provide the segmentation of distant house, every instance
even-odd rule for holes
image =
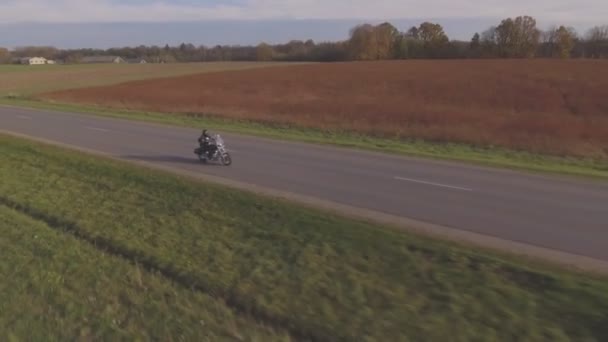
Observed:
[[[131,59],[126,59],[126,62],[130,64],[145,64],[148,62],[144,59],[138,58],[129,58]]]
[[[24,57],[19,59],[19,63],[25,65],[43,65],[47,64],[47,59],[42,57]]]
[[[126,62],[123,58],[116,56],[90,56],[82,58],[81,63],[90,64],[103,64],[101,63],[110,64],[117,64],[126,63]]]

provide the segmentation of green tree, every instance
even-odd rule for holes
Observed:
[[[448,35],[447,37],[442,26],[441,25],[427,22],[423,22],[418,29],[419,40],[423,43],[424,49],[424,57],[434,58],[439,57],[444,57],[446,52],[443,50],[447,48],[449,41]]]
[[[271,61],[273,58],[274,53],[273,48],[269,45],[265,43],[261,43],[257,46],[256,53],[257,61]]]
[[[445,33],[443,28],[441,25],[428,22],[423,22],[420,26],[418,30],[419,39],[426,43],[435,45],[444,44],[449,41],[448,37]]]
[[[377,59],[378,53],[378,44],[374,26],[367,24],[356,26],[351,31],[351,36],[349,42],[349,47],[351,58],[355,60],[373,60]]]
[[[398,29],[391,24],[387,22],[374,27],[374,31],[376,36],[376,59],[390,59],[395,58],[397,54],[397,50],[399,43],[400,39],[400,35]]]
[[[407,50],[408,54],[408,58],[416,59],[428,57],[427,48],[422,40],[406,37],[405,41],[406,41]]]
[[[534,57],[540,40],[540,30],[537,29],[535,19],[528,16],[514,18],[504,19],[496,29],[496,42],[498,46],[499,52],[502,57],[513,58],[529,58]]]
[[[380,60],[396,58],[398,54],[397,50],[400,48],[401,40],[401,36],[398,30],[391,24],[386,22],[376,26],[367,24],[358,26],[351,30],[351,36],[349,42],[349,47],[351,58],[357,60]]]
[[[405,35],[407,34],[399,34],[396,41],[394,50],[395,58],[398,59],[407,59],[411,57],[409,49],[408,40],[412,38],[410,38]]]
[[[558,27],[560,28],[554,28],[545,33],[545,43],[550,47],[550,53],[551,57],[570,58],[575,45],[576,36],[576,32],[571,28],[567,28],[563,26]]]

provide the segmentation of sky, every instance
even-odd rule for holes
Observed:
[[[444,25],[448,34],[454,39],[469,39],[472,34],[498,22],[503,18],[527,14],[537,18],[541,27],[548,27],[555,24],[565,24],[583,31],[594,25],[608,24],[608,0],[382,0],[132,0],[0,0],[0,46],[41,45],[55,45],[59,47],[103,47],[146,44],[177,44],[181,42],[210,45],[221,44],[255,44],[262,41],[273,43],[295,39],[333,40],[346,38],[350,27],[363,22],[391,21],[402,29],[426,20],[433,20]]]

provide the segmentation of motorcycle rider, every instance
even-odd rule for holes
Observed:
[[[218,147],[211,143],[212,137],[208,134],[206,129],[204,129],[201,136],[199,137],[198,141],[203,153],[206,153],[209,158],[211,158],[215,152],[216,148]]]

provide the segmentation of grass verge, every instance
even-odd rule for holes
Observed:
[[[107,117],[186,127],[206,128],[228,132],[284,140],[329,145],[428,158],[468,162],[482,165],[546,173],[599,178],[608,178],[608,161],[604,160],[572,158],[542,155],[521,151],[516,151],[499,148],[484,148],[461,144],[447,143],[432,143],[419,140],[405,141],[377,138],[345,132],[325,131],[314,129],[303,129],[298,127],[274,125],[266,123],[238,121],[211,115],[198,115],[172,114],[119,110],[92,106],[49,102],[22,98],[12,99],[0,99],[0,104],[42,109],[76,112]]]
[[[4,202],[0,207],[0,249],[2,253],[0,264],[0,339],[4,341],[129,340],[164,340],[233,341],[237,340],[264,341],[290,341],[287,332],[278,332],[265,328],[254,320],[241,317],[219,300],[176,284],[162,276],[77,238],[65,231],[65,227],[57,224],[50,225],[9,207]]]
[[[608,280],[589,275],[569,273],[520,262],[491,253],[398,232],[218,186],[190,181],[176,176],[0,135],[0,215],[4,232],[0,244],[12,251],[3,255],[0,270],[8,278],[17,272],[27,279],[11,281],[11,293],[0,303],[14,303],[0,310],[0,323],[19,316],[23,322],[40,320],[46,309],[60,310],[40,321],[42,328],[59,333],[60,325],[51,324],[56,320],[76,328],[87,312],[95,312],[91,322],[112,317],[112,307],[122,313],[120,322],[148,322],[131,325],[135,334],[161,334],[163,313],[187,328],[201,324],[190,318],[209,308],[202,302],[214,298],[239,316],[234,320],[258,324],[241,328],[242,336],[286,338],[280,331],[286,331],[292,339],[328,341],[353,340],[380,341],[415,340],[487,341],[492,340],[578,340],[601,341],[608,339]],[[75,303],[69,298],[83,298],[85,292],[100,293],[93,306],[88,300]],[[140,285],[154,292],[146,294],[166,306],[149,304]],[[146,280],[139,282],[135,264],[146,270]],[[39,274],[54,268],[58,271],[39,283]],[[173,305],[163,303],[164,289],[172,294]],[[225,327],[218,317],[218,335]],[[269,333],[263,326],[273,327],[279,333]],[[29,305],[32,292],[37,303]],[[92,334],[102,328],[90,326]],[[130,301],[123,293],[134,293]],[[31,239],[32,234],[45,237]]]

